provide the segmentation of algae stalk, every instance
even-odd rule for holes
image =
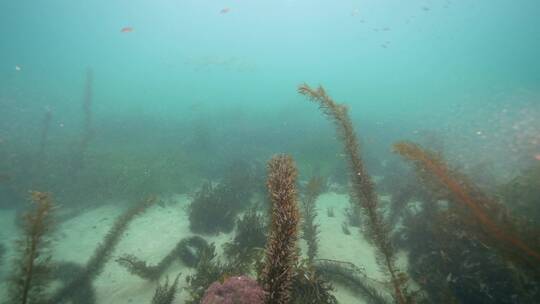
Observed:
[[[266,304],[285,304],[289,302],[293,276],[294,276],[294,266],[297,260],[297,245],[299,217],[299,213],[296,200],[296,181],[297,171],[292,158],[285,155],[276,155],[268,162],[268,177],[267,186],[272,206],[270,234],[266,250],[266,256],[261,281],[263,288],[266,292]]]
[[[312,264],[318,252],[318,245],[319,225],[314,222],[317,216],[316,201],[321,192],[323,181],[321,177],[312,177],[306,186],[306,192],[304,197],[301,201],[303,219],[302,226],[302,238],[307,242],[308,248],[307,253],[310,264]]]
[[[353,193],[358,204],[360,204],[368,220],[367,230],[378,251],[378,262],[384,266],[388,272],[394,289],[394,296],[396,301],[401,304],[407,302],[405,295],[405,281],[395,265],[394,249],[389,240],[388,231],[378,210],[378,198],[374,188],[374,184],[371,179],[362,161],[359,146],[353,126],[348,115],[347,107],[334,101],[321,86],[314,90],[306,84],[303,84],[298,87],[298,92],[319,105],[319,107],[325,115],[333,120],[344,145],[345,154],[347,155],[349,165],[351,182],[353,186]]]
[[[52,226],[51,212],[53,208],[53,204],[50,194],[35,191],[30,193],[32,202],[36,204],[36,209],[24,215],[23,222],[23,227],[25,234],[23,238],[20,242],[21,248],[20,256],[16,262],[16,269],[11,279],[12,283],[9,290],[10,303],[15,303],[26,304],[40,299],[43,295],[43,291],[49,282],[49,267],[50,256],[47,252],[48,239]]]

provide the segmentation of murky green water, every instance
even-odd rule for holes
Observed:
[[[0,4],[0,297],[11,303],[151,303],[156,287],[168,278],[174,298],[155,298],[153,303],[230,303],[225,299],[209,301],[212,292],[233,293],[244,303],[256,303],[259,291],[268,303],[540,303],[540,243],[537,233],[540,223],[540,2],[531,0],[295,1],[130,1],[2,0]],[[274,154],[290,154],[297,169],[293,210],[276,223],[277,206],[287,206],[269,199],[269,161]],[[348,109],[327,113],[297,91],[301,84],[324,87],[329,98]],[[270,265],[283,263],[289,267],[281,285],[290,302],[272,299]],[[295,232],[288,241],[276,242],[276,227]],[[272,256],[272,245],[292,254],[289,260]],[[153,203],[130,216],[129,210],[145,199]],[[350,121],[354,137],[340,129]],[[259,282],[244,281],[243,274]]]

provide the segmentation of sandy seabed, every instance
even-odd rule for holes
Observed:
[[[181,239],[194,235],[189,228],[189,222],[186,212],[190,199],[184,195],[176,195],[167,199],[167,204],[154,206],[132,221],[113,254],[113,258],[107,263],[103,272],[94,283],[97,295],[97,304],[150,303],[156,287],[156,282],[149,282],[131,274],[114,261],[119,255],[132,254],[151,264],[157,264]],[[350,236],[342,232],[342,224],[345,220],[345,208],[349,205],[348,196],[331,192],[320,196],[317,201],[317,221],[320,226],[320,238],[318,258],[351,262],[364,269],[366,274],[373,279],[384,280],[376,265],[374,248],[365,239],[356,227],[350,227]],[[62,223],[55,230],[53,259],[74,262],[82,265],[88,260],[122,210],[112,202],[96,209],[92,209]],[[14,223],[15,212],[0,212],[1,231],[0,242],[11,247],[19,235]],[[185,277],[194,270],[186,267],[180,262],[176,262],[163,274],[161,281],[167,276],[172,278],[181,273],[178,295],[174,303],[183,303],[189,294],[183,289],[186,285]],[[348,289],[335,284],[335,294],[340,304],[365,303]],[[9,260],[13,260],[14,248],[8,248],[0,274],[2,280],[0,297],[5,298],[6,285],[5,280],[9,273]],[[217,236],[202,236],[209,242],[214,242],[219,255],[222,251],[221,245],[231,240],[234,235],[234,231],[230,234],[221,234]],[[334,217],[328,217],[327,208],[334,208]],[[300,246],[302,252],[306,252],[306,243],[301,239]]]

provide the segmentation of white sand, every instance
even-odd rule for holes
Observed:
[[[171,198],[166,206],[154,206],[131,223],[124,237],[113,254],[113,258],[107,264],[103,272],[94,283],[97,292],[98,304],[149,303],[153,295],[156,285],[130,274],[113,260],[123,254],[133,254],[151,264],[157,263],[175,246],[180,239],[193,235],[189,229],[189,223],[185,210],[190,198],[179,195]],[[317,221],[320,225],[319,258],[324,258],[351,262],[364,269],[369,276],[375,279],[383,279],[376,264],[373,247],[367,243],[356,227],[350,227],[351,235],[343,234],[341,225],[345,220],[344,209],[349,205],[347,196],[333,193],[327,193],[320,196],[317,202],[318,210]],[[71,261],[84,264],[88,259],[122,210],[111,203],[99,208],[91,210],[65,222],[57,228],[53,259]],[[178,273],[182,273],[179,288],[180,292],[175,303],[183,303],[188,293],[182,288],[186,286],[185,278],[192,270],[176,262],[164,273],[173,279]],[[16,235],[13,224],[14,213],[0,213],[3,237],[13,239]],[[364,303],[346,289],[337,286],[336,296],[341,304]],[[231,240],[233,234],[223,234],[213,237],[203,236],[210,242],[214,242],[219,252],[223,243]],[[327,210],[330,206],[334,208],[335,217],[327,217]],[[306,245],[303,239],[300,244],[303,253],[306,249]],[[0,271],[4,276],[7,271]]]

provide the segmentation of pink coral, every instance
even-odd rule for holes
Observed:
[[[234,276],[226,279],[222,284],[219,282],[215,282],[207,289],[202,301],[202,304],[264,304],[264,295],[265,293],[256,281],[246,276]]]

